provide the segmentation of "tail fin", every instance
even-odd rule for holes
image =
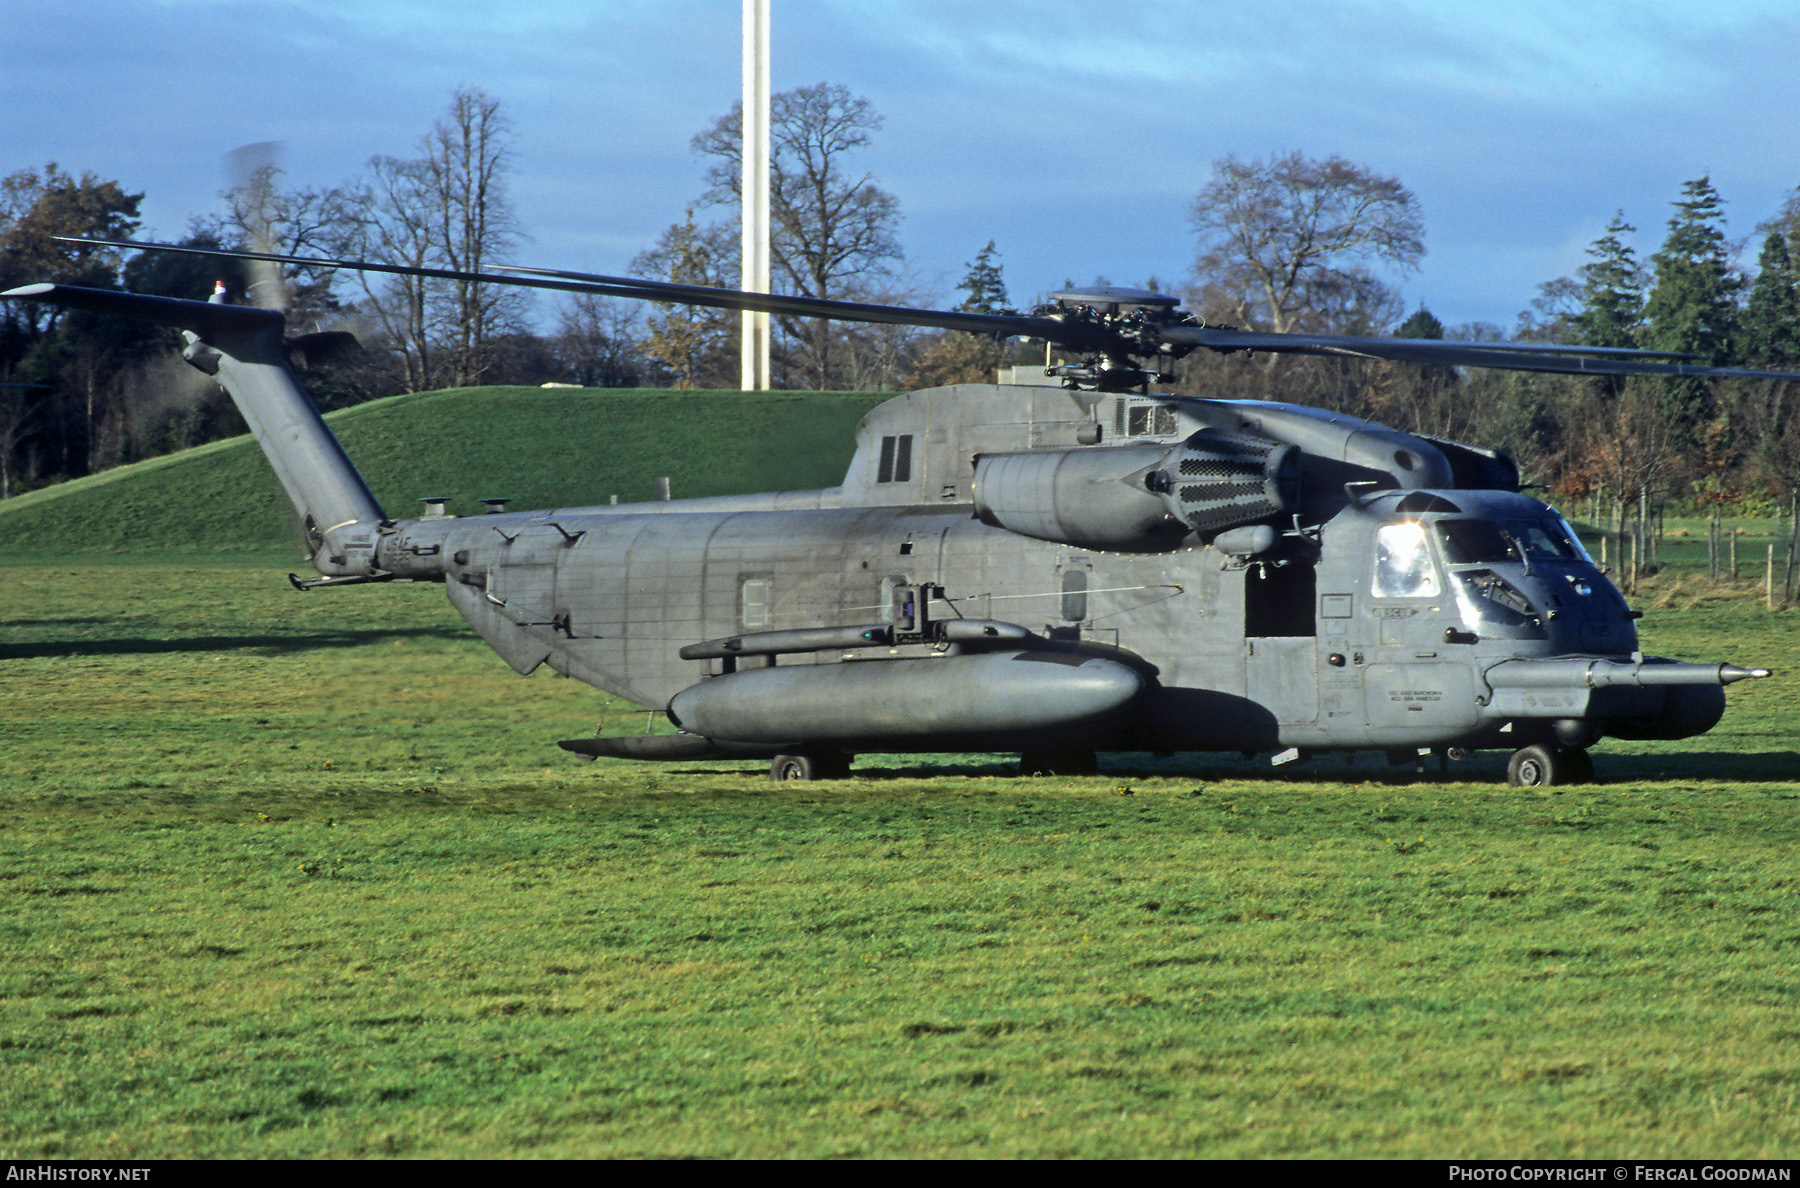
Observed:
[[[282,347],[284,319],[279,311],[52,284],[37,284],[14,289],[0,296],[40,301],[68,308],[159,323],[182,329],[189,344],[183,358],[219,381],[241,412],[301,518],[315,570],[328,575],[367,575],[373,573],[378,529],[386,516],[292,372]]]

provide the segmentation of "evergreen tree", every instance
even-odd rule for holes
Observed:
[[[1371,409],[1381,419],[1409,431],[1452,437],[1468,428],[1456,397],[1459,379],[1455,368],[1428,364],[1394,363],[1379,369],[1370,396]],[[1394,338],[1440,341],[1446,337],[1442,321],[1422,305],[1395,328]]]
[[[1441,340],[1446,336],[1442,321],[1422,305],[1417,310],[1398,326],[1394,334],[1395,338],[1430,340]]]
[[[1800,187],[1786,195],[1776,217],[1759,226],[1758,231],[1777,233],[1782,238],[1790,259],[1800,259]]]
[[[1769,230],[1759,257],[1759,271],[1748,300],[1743,325],[1743,359],[1749,366],[1788,369],[1800,364],[1800,292],[1783,227],[1776,225]],[[1800,385],[1778,382],[1747,385],[1744,394],[1751,441],[1750,453],[1770,490],[1787,494],[1791,503],[1800,504],[1800,406]]]
[[[1652,258],[1656,281],[1645,304],[1645,347],[1690,355],[1697,364],[1719,366],[1729,363],[1738,326],[1737,298],[1743,282],[1733,269],[1723,226],[1723,202],[1706,177],[1687,182],[1661,249]],[[1700,428],[1712,414],[1711,384],[1706,380],[1670,379],[1664,385],[1664,414],[1679,446],[1688,447],[1696,444]]]
[[[1742,354],[1745,362],[1753,366],[1783,369],[1800,362],[1800,293],[1792,260],[1782,236],[1778,231],[1771,231],[1765,240],[1759,259],[1759,270],[1744,313]]]
[[[995,242],[991,239],[967,266],[969,270],[958,286],[966,294],[965,299],[957,308],[963,312],[998,313],[1009,308],[1006,288]]]
[[[992,383],[1006,355],[1006,344],[985,335],[946,330],[933,338],[903,375],[902,382],[906,387],[930,387],[961,383]],[[1008,298],[995,242],[991,240],[967,266],[968,270],[958,287],[966,297],[955,308],[961,312],[996,313],[1008,311]]]
[[[0,443],[9,455],[0,461],[0,484],[10,489],[18,479],[88,474],[117,460],[124,392],[114,345],[115,320],[30,302],[0,302],[0,382],[30,385],[10,390],[0,414]],[[117,183],[86,172],[76,178],[52,162],[42,170],[22,170],[0,179],[0,290],[37,282],[56,282],[103,289],[118,288],[121,263],[119,251],[58,240],[56,236],[126,239],[138,230],[141,195],[128,193]]]
[[[1581,269],[1581,310],[1572,321],[1584,345],[1603,347],[1637,347],[1644,314],[1644,276],[1632,250],[1620,237],[1635,232],[1636,228],[1625,222],[1621,211],[1616,213],[1605,234],[1591,245],[1587,253],[1592,260]]]
[[[1656,421],[1655,402],[1644,398],[1624,399],[1629,381],[1624,377],[1599,377],[1592,380],[1560,380],[1570,423],[1571,464],[1565,472],[1565,481],[1573,479],[1583,487],[1593,484],[1608,487],[1616,499],[1623,495],[1618,485],[1635,469],[1654,474],[1658,459],[1642,455],[1667,439],[1656,424],[1642,425],[1634,422],[1649,414]],[[1568,320],[1578,342],[1584,345],[1611,348],[1639,348],[1644,333],[1645,275],[1625,237],[1637,231],[1618,210],[1603,235],[1588,247],[1589,262],[1581,268],[1580,309]],[[1622,443],[1632,443],[1631,449],[1621,453]]]

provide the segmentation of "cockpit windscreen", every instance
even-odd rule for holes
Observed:
[[[1483,564],[1540,560],[1591,561],[1567,523],[1556,515],[1516,519],[1443,519],[1436,523],[1447,561],[1452,565]]]

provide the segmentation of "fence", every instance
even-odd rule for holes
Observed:
[[[1627,519],[1623,525],[1582,523],[1576,529],[1588,551],[1626,594],[1634,594],[1643,579],[1665,571],[1706,575],[1710,580],[1730,583],[1759,584],[1770,607],[1792,605],[1800,598],[1800,534],[1793,519],[1667,518],[1659,512],[1640,519]]]

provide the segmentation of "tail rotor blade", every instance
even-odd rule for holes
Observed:
[[[243,146],[227,154],[227,169],[233,186],[229,192],[235,215],[245,229],[249,250],[260,255],[245,258],[250,304],[284,313],[291,308],[291,295],[280,265],[268,257],[280,253],[282,232],[276,184],[281,175],[279,142],[261,142]]]

